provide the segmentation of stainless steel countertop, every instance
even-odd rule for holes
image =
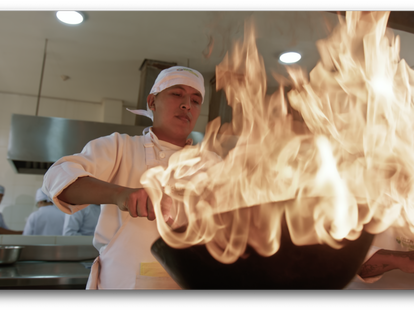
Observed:
[[[85,288],[90,271],[90,267],[93,261],[88,261],[77,262],[59,261],[18,261],[12,265],[0,265],[0,289],[34,289],[38,288],[43,289],[83,289]]]

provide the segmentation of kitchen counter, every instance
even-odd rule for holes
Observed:
[[[0,235],[0,245],[4,245],[23,246],[18,261],[10,265],[0,265],[0,289],[85,289],[89,275],[91,266],[93,261],[99,254],[92,244],[93,236],[33,236],[11,235]]]
[[[0,265],[0,289],[85,289],[93,260],[79,262],[61,261],[18,261],[11,265]]]

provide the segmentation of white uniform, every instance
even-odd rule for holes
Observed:
[[[23,235],[62,235],[65,214],[61,211],[54,205],[41,206],[37,211],[35,211],[29,216],[24,228]]]
[[[0,211],[0,228],[9,229],[6,225],[3,218],[3,215]],[[4,195],[5,189],[1,184],[0,187],[0,194]],[[0,202],[1,204],[1,200],[0,198]]]
[[[159,238],[156,222],[141,217],[133,218],[127,212],[123,212],[115,205],[105,205],[101,206],[101,212],[95,232],[93,242],[100,254],[93,264],[87,287],[91,289],[179,289],[179,287],[158,263],[151,253],[150,248],[154,241]],[[160,165],[167,166],[169,157],[182,147],[158,140],[151,130],[144,136],[136,136],[132,137],[125,134],[114,133],[109,136],[102,137],[89,142],[80,154],[64,157],[56,162],[48,171],[44,178],[43,190],[55,203],[61,210],[72,214],[88,205],[71,205],[61,201],[56,197],[79,177],[90,176],[111,183],[132,188],[141,188],[140,180],[141,176],[148,168]]]
[[[100,205],[91,204],[85,208],[71,215],[65,213],[65,219],[63,229],[63,236],[73,236],[77,235],[90,236],[94,235],[95,230],[101,210]]]

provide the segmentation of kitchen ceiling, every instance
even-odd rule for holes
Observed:
[[[86,20],[80,25],[66,25],[57,20],[55,11],[0,11],[0,92],[32,95],[37,96],[40,80],[45,42],[48,38],[47,55],[41,96],[100,103],[104,97],[123,100],[125,106],[136,106],[138,96],[140,73],[139,69],[144,59],[150,59],[176,63],[198,69],[209,80],[214,74],[215,66],[219,64],[235,40],[242,39],[244,19],[253,18],[257,26],[257,46],[264,59],[270,84],[275,85],[270,73],[274,71],[284,74],[286,69],[278,62],[279,53],[288,50],[294,50],[302,52],[302,58],[298,64],[309,71],[314,67],[319,58],[315,44],[316,40],[326,37],[330,28],[336,24],[338,19],[336,15],[328,12],[308,11],[263,11],[259,12],[233,11],[86,11]],[[414,65],[414,34],[399,30],[394,30],[401,38],[401,57],[406,59],[409,65]],[[61,77],[68,75],[69,79],[65,80]],[[212,53],[208,55],[212,46]]]

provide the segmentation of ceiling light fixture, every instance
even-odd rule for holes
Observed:
[[[295,63],[299,61],[301,59],[301,55],[299,53],[295,52],[287,52],[280,55],[279,60],[281,62],[287,64]]]
[[[64,23],[74,25],[79,24],[83,22],[84,18],[82,14],[76,11],[58,11],[56,14],[57,18]]]

